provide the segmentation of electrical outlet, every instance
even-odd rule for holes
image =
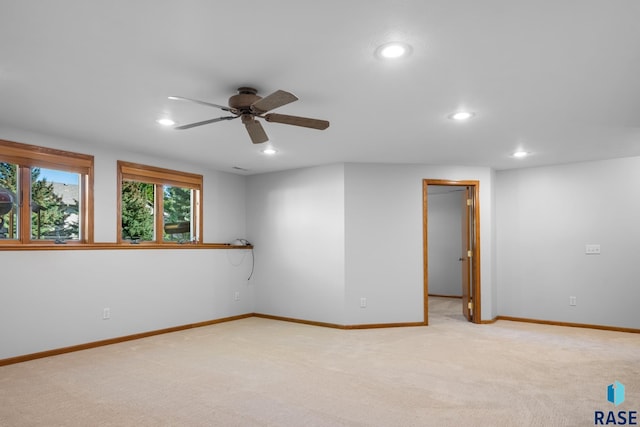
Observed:
[[[234,299],[235,301],[239,301],[240,297],[240,292],[238,291],[236,291],[234,295]]]
[[[569,305],[572,306],[576,306],[577,304],[577,300],[576,296],[570,296],[569,299]]]
[[[107,320],[110,319],[110,308],[104,308],[103,311],[103,320]]]
[[[361,297],[363,298],[360,298],[360,307],[362,308],[366,308],[367,304],[367,299],[365,297]]]

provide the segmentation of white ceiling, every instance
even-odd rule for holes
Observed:
[[[255,173],[337,162],[415,163],[488,166],[501,169],[640,155],[640,2],[636,0],[377,0],[168,1],[164,0],[0,0],[0,125],[70,138],[91,145],[110,146],[177,159],[231,172],[234,165]],[[222,104],[243,85],[255,86],[263,96],[279,89],[290,91],[301,99],[274,112],[330,120],[331,128],[321,131],[273,123],[263,124],[278,154],[268,158],[252,143],[239,120],[221,122],[187,130],[162,129],[154,120],[169,115],[181,124],[227,115],[218,109],[166,99],[171,94]],[[388,63],[373,56],[377,46],[389,41],[403,41],[414,47],[411,57]],[[446,116],[462,107],[477,112],[476,118],[464,123],[452,122]],[[534,153],[521,161],[509,155],[518,148]]]

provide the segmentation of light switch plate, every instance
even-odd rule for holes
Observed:
[[[594,255],[598,255],[601,253],[601,249],[599,244],[587,244],[585,247],[585,254]]]

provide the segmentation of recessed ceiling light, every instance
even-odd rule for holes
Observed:
[[[266,148],[262,150],[262,154],[263,153],[267,155],[273,155],[277,153],[277,152],[278,151],[273,148]]]
[[[475,113],[466,111],[461,111],[454,113],[449,116],[450,119],[458,121],[464,121],[469,119],[475,116]]]
[[[176,124],[176,122],[168,118],[164,118],[162,119],[158,119],[157,122],[158,123],[163,126],[172,126]]]
[[[522,158],[526,157],[531,153],[524,151],[517,151],[512,154],[512,156],[515,158]]]
[[[405,43],[397,42],[393,42],[382,45],[377,48],[375,52],[376,56],[386,59],[395,59],[407,56],[411,53],[411,46]]]

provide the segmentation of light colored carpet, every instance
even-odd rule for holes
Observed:
[[[474,325],[461,320],[459,299],[431,298],[431,326],[364,330],[340,330],[254,318],[178,332],[4,367],[0,367],[0,426],[475,426],[593,426],[594,410],[640,410],[640,336],[632,334],[501,321],[492,325]],[[616,408],[606,400],[606,389],[615,379],[626,385],[626,401]]]

